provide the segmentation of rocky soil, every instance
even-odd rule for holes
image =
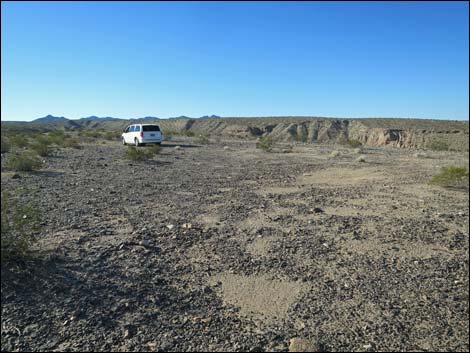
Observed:
[[[60,149],[45,159],[43,171],[15,176],[2,172],[2,187],[29,189],[23,197],[35,201],[43,214],[43,226],[31,257],[24,262],[2,266],[1,295],[1,351],[203,351],[283,351],[292,350],[365,351],[469,351],[469,190],[447,190],[426,184],[442,165],[468,163],[468,154],[437,152],[415,155],[416,151],[390,148],[367,148],[361,152],[363,162],[358,162],[358,151],[323,145],[296,145],[291,153],[267,153],[256,149],[253,142],[225,141],[216,144],[198,145],[189,139],[164,144],[162,153],[149,162],[130,162],[123,159],[125,147],[112,143],[89,145],[80,150]]]

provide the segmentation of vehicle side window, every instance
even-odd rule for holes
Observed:
[[[130,126],[129,126],[125,129],[124,133],[128,133],[130,128]]]
[[[129,130],[129,132],[134,132],[135,130],[135,126],[131,126]]]
[[[136,126],[135,127],[135,132],[139,132],[140,130],[140,126],[138,125]]]

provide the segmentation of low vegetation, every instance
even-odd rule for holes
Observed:
[[[48,144],[47,143],[39,142],[35,142],[31,144],[29,148],[40,156],[45,157],[50,155],[51,151]]]
[[[28,139],[20,134],[16,134],[18,135],[12,135],[9,139],[9,141],[11,145],[16,147],[21,148],[27,147],[29,143]]]
[[[437,140],[430,143],[429,148],[436,151],[448,151],[450,148],[449,144],[443,141],[437,141]]]
[[[2,135],[1,140],[1,154],[9,152],[11,150],[11,146],[7,138]]]
[[[137,148],[133,146],[130,146],[127,148],[125,158],[134,161],[146,161],[153,158],[156,153],[157,155],[160,151],[160,146],[156,145],[152,145],[147,148]]]
[[[358,148],[362,147],[363,144],[360,141],[355,139],[344,138],[340,140],[340,144],[344,145],[345,147],[354,148]]]
[[[256,145],[256,148],[261,149],[267,152],[268,152],[272,151],[273,145],[273,141],[271,136],[261,136],[259,140]]]
[[[431,179],[430,184],[437,185],[448,188],[468,188],[469,184],[469,170],[465,167],[452,165],[445,167],[441,168],[440,172]]]
[[[76,138],[68,138],[70,139],[65,139],[62,144],[62,147],[69,148],[80,149],[81,147],[79,140]]]
[[[23,152],[9,155],[5,163],[5,169],[12,171],[21,171],[28,172],[40,169],[42,164],[38,157],[36,153],[30,152]]]
[[[105,133],[103,137],[107,140],[109,141],[116,140],[118,139],[119,135],[117,133],[110,131],[109,131]]]
[[[39,211],[30,204],[20,205],[18,201],[17,195],[2,189],[1,194],[1,260],[2,262],[23,257],[27,252],[34,239],[34,233],[39,229]]]

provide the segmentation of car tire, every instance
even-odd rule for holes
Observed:
[[[124,145],[125,147],[126,143],[125,140],[126,139],[122,138],[122,145]]]
[[[136,147],[140,146],[139,142],[137,138],[135,138],[134,143]]]

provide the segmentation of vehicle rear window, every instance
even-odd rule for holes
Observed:
[[[160,129],[158,125],[144,125],[143,127],[143,131],[160,131]]]

